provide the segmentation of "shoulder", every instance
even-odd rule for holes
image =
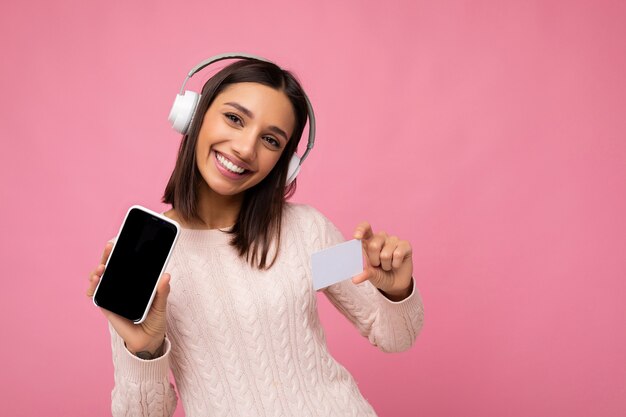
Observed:
[[[315,208],[309,205],[299,203],[287,202],[284,207],[284,211],[285,217],[289,217],[297,219],[311,219],[323,217],[325,216]]]
[[[286,225],[296,225],[296,224],[308,226],[315,225],[322,225],[326,223],[332,224],[328,218],[318,210],[311,206],[305,204],[293,203],[288,202],[285,205],[283,217]]]
[[[283,217],[283,227],[288,231],[296,231],[303,236],[304,239],[313,241],[315,246],[322,248],[334,244],[339,243],[344,240],[342,234],[332,222],[327,217],[314,207],[304,204],[286,203]]]

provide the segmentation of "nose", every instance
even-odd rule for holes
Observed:
[[[236,139],[232,141],[231,147],[234,153],[245,162],[253,162],[256,157],[256,147],[258,142],[257,139],[258,135],[255,129],[248,129],[250,130],[242,131],[241,134]]]

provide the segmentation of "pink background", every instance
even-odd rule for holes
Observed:
[[[164,211],[159,200],[173,165],[180,137],[167,126],[167,113],[188,69],[214,53],[241,50],[263,55],[298,73],[314,104],[319,121],[316,147],[303,168],[295,201],[313,204],[348,234],[361,219],[413,242],[416,279],[425,303],[426,325],[412,351],[386,355],[370,345],[320,296],[320,310],[331,351],[355,376],[363,393],[382,416],[626,416],[626,81],[626,3],[619,1],[315,1],[224,2],[108,1],[23,1],[0,5],[0,37],[2,44],[0,119],[1,283],[0,414],[8,416],[109,416],[112,367],[106,321],[84,295],[88,273],[95,267],[106,240],[114,235],[127,208],[135,203]],[[189,85],[197,89],[211,72],[204,72]]]

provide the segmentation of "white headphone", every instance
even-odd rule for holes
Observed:
[[[184,135],[187,131],[193,119],[201,95],[193,91],[184,90],[187,81],[197,72],[211,64],[222,60],[231,59],[244,59],[255,60],[272,63],[272,62],[264,58],[258,56],[242,53],[226,53],[211,57],[203,61],[190,70],[184,81],[180,91],[177,95],[173,105],[170,111],[168,119],[174,130]],[[300,157],[294,153],[289,163],[286,185],[288,185],[295,179],[299,172],[303,162],[314,145],[315,133],[315,118],[312,106],[308,98],[305,93],[304,97],[306,101],[309,123],[309,131],[307,147],[305,153]]]

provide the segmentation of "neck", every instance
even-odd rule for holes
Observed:
[[[229,196],[220,195],[212,190],[204,183],[199,189],[198,202],[198,215],[203,222],[205,228],[212,229],[216,229],[229,227],[235,225],[243,200],[243,193],[235,195]]]
[[[233,226],[236,222],[243,200],[243,193],[232,196],[224,196],[216,193],[205,184],[199,189],[198,202],[198,214],[200,221],[195,220],[190,222],[184,221],[174,208],[164,213],[167,216],[178,222],[183,228],[192,229],[223,229]]]

